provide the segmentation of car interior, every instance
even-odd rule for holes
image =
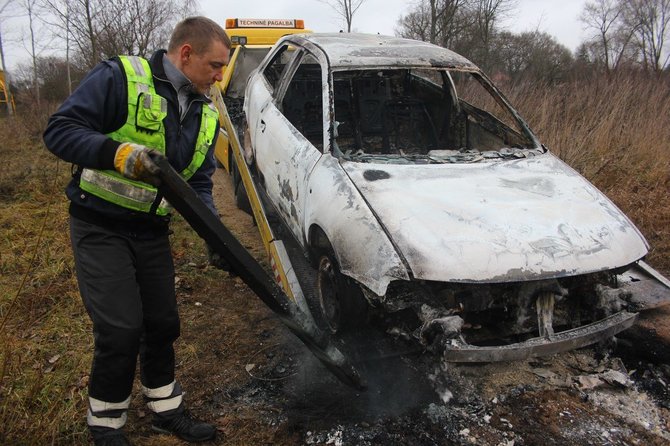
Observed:
[[[445,70],[376,69],[334,72],[334,100],[335,115],[333,152],[335,156],[384,155],[418,156],[423,157],[453,151],[494,151],[509,147],[532,148],[532,141],[525,135],[512,115],[498,103],[471,73],[458,73],[454,82]],[[311,143],[321,150],[323,143],[322,81],[320,65],[314,59],[308,63],[301,63],[290,81],[281,104],[284,115]],[[456,97],[454,85],[459,87],[459,94],[466,93],[474,98]]]
[[[321,68],[317,61],[310,57],[308,61],[304,61],[298,67],[287,87],[282,103],[282,110],[284,115],[293,126],[315,146],[321,150],[323,143],[323,126],[322,83]]]
[[[456,99],[456,93],[445,71],[422,72],[406,69],[359,71],[335,73],[334,85],[335,117],[337,124],[337,146],[342,153],[418,155],[428,155],[433,151],[460,150],[491,151],[506,147],[527,146],[530,142],[520,131],[513,128],[517,123],[510,116],[505,123],[496,116],[506,115],[506,110],[497,109],[495,114],[477,106],[460,97]],[[499,106],[474,78],[463,82],[465,88],[479,87],[478,96],[490,96],[487,100],[476,99],[483,106]]]

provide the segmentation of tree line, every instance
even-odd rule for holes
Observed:
[[[497,80],[516,82],[530,80],[554,83],[590,73],[612,73],[624,70],[633,70],[658,74],[668,70],[669,54],[667,42],[670,18],[670,0],[592,0],[586,2],[579,19],[590,34],[574,53],[550,35],[539,30],[517,33],[503,29],[502,21],[513,17],[518,5],[516,0],[419,0],[398,18],[395,33],[400,36],[427,41],[453,50],[469,58]],[[21,65],[12,74],[12,91],[19,93],[19,101],[39,104],[39,100],[59,101],[66,97],[74,86],[97,62],[118,54],[135,54],[147,57],[156,48],[165,47],[171,30],[179,20],[196,12],[198,0],[0,0],[0,55],[4,67],[3,25],[17,15],[27,16],[29,26],[22,43],[31,55],[30,63]],[[336,14],[345,21],[347,31],[351,30],[355,14],[366,0],[320,0],[331,6]],[[61,49],[59,56],[44,56],[46,52],[56,45]]]
[[[154,49],[164,47],[175,24],[183,18],[194,14],[198,5],[196,0],[0,0],[0,37],[2,32],[2,25],[11,18],[21,15],[28,18],[28,30],[22,42],[32,57],[30,63],[20,65],[12,75],[12,91],[18,94],[17,99],[39,105],[41,100],[62,101],[82,77],[100,61],[119,54],[132,54],[148,57]],[[55,45],[66,50],[64,56],[42,56],[43,52],[54,49]],[[4,51],[0,39],[0,54],[4,62]]]
[[[586,2],[579,19],[590,35],[578,48],[574,54],[550,35],[539,30],[520,33],[514,33],[501,28],[501,21],[513,15],[517,5],[516,0],[420,0],[409,12],[398,19],[396,33],[400,36],[428,41],[451,49],[469,58],[490,74],[510,81],[535,80],[554,82],[563,80],[570,76],[604,72],[609,73],[626,69],[657,73],[667,70],[669,54],[667,41],[670,31],[670,0],[594,0]]]

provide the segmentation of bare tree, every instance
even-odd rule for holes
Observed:
[[[38,10],[37,0],[21,0],[20,5],[24,10],[28,18],[29,44],[28,52],[30,52],[32,69],[32,86],[34,97],[37,107],[40,107],[40,87],[37,69],[37,60],[40,52],[43,48],[40,47],[36,33]]]
[[[134,54],[146,57],[154,50],[166,44],[173,26],[181,18],[182,2],[170,0],[118,0],[106,6],[105,13],[99,16],[101,41],[100,46],[101,52],[107,56],[117,54]]]
[[[68,87],[64,81],[67,75],[67,68],[65,59],[54,56],[39,56],[36,61],[38,78],[40,79],[40,92],[42,104],[46,101],[57,103],[63,101],[70,94]],[[33,80],[35,68],[32,62],[18,63],[15,69],[16,77],[15,85],[17,88],[17,96],[25,103],[34,103],[36,102],[32,78]],[[73,76],[80,79],[86,73],[78,71],[74,71]]]
[[[98,44],[98,30],[95,23],[101,7],[95,0],[42,0],[42,5],[49,13],[50,17],[47,21],[47,25],[53,30],[54,34],[64,41],[68,52],[72,44],[86,68],[91,68],[101,59]]]
[[[472,0],[442,0],[442,13],[440,17],[440,25],[437,30],[441,36],[439,44],[445,47],[451,47],[461,34],[466,33],[471,24],[468,18],[467,11],[469,4]]]
[[[516,4],[514,0],[475,0],[472,7],[474,12],[477,25],[479,32],[479,37],[487,47],[495,31],[495,24],[504,16],[512,11]]]
[[[65,63],[66,67],[67,87],[68,95],[72,94],[72,71],[70,61],[70,44],[71,40],[70,31],[70,3],[66,1],[64,18],[65,20],[65,38],[66,56]]]
[[[194,12],[197,6],[197,0],[119,0],[112,2],[101,0],[41,0],[47,7],[55,18],[50,24],[61,38],[73,44],[79,59],[87,68],[91,68],[101,60],[120,54],[129,54],[147,56],[154,50],[166,45],[170,32],[177,21]]]
[[[452,47],[454,43],[467,27],[467,23],[464,19],[466,15],[465,11],[471,0],[422,0],[409,14],[398,19],[396,33],[402,37],[413,38],[426,41],[446,47]]]
[[[481,43],[477,46],[479,50],[478,62],[485,67],[488,68],[490,57],[490,50],[493,38],[496,31],[496,26],[500,19],[511,12],[516,6],[516,0],[471,0],[471,13],[473,16],[475,26],[474,29],[473,37]]]
[[[564,79],[572,66],[573,60],[570,50],[558,42],[549,34],[537,31],[515,34],[502,30],[493,40],[492,53],[496,59],[492,61],[495,67],[497,75],[504,74],[504,78],[514,81],[529,79],[553,83]]]
[[[467,4],[467,0],[429,0],[430,14],[430,42],[446,46],[450,45],[454,37],[462,26],[457,25],[459,14]]]
[[[666,40],[670,31],[670,0],[629,0],[621,2],[626,5],[626,10],[629,26],[635,26],[635,34],[644,69],[661,72],[667,64],[668,60],[666,45]]]
[[[421,0],[409,14],[400,17],[396,31],[401,36],[426,40],[450,48],[467,56],[485,68],[489,68],[489,52],[501,18],[512,11],[516,4],[516,0]]]
[[[333,8],[337,14],[339,16],[343,19],[346,25],[347,31],[349,33],[351,32],[353,17],[358,10],[361,6],[367,0],[319,0],[323,3],[327,4]]]
[[[0,20],[0,62],[2,65],[2,69],[5,73],[5,85],[6,95],[5,99],[7,100],[7,112],[9,116],[13,113],[10,86],[9,76],[7,74],[5,59],[5,57],[2,40],[2,34],[1,27],[2,23]],[[13,0],[6,0],[0,4],[0,14],[2,14],[9,9],[12,5]]]
[[[630,46],[631,40],[637,29],[637,24],[630,25],[625,19],[625,5],[619,0],[596,0],[591,2],[587,2],[580,17],[587,29],[592,29],[595,33],[590,42],[589,51],[597,56],[607,72],[618,68]]]
[[[395,34],[402,37],[425,41],[430,41],[434,43],[430,30],[431,30],[431,16],[427,9],[425,0],[417,5],[417,7],[406,15],[402,15],[398,18],[396,23]]]

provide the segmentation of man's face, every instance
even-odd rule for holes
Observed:
[[[222,79],[222,70],[224,66],[228,64],[230,49],[218,40],[214,40],[206,51],[201,53],[197,53],[191,50],[185,53],[186,58],[182,57],[182,71],[193,84],[198,93],[203,94],[207,94],[214,83]],[[184,51],[181,55],[184,56]]]

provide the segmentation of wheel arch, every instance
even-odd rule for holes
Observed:
[[[319,254],[325,252],[331,252],[335,256],[335,260],[339,263],[338,255],[335,251],[327,235],[320,225],[312,223],[309,228],[308,232],[307,243],[308,256],[313,265],[317,263]]]

